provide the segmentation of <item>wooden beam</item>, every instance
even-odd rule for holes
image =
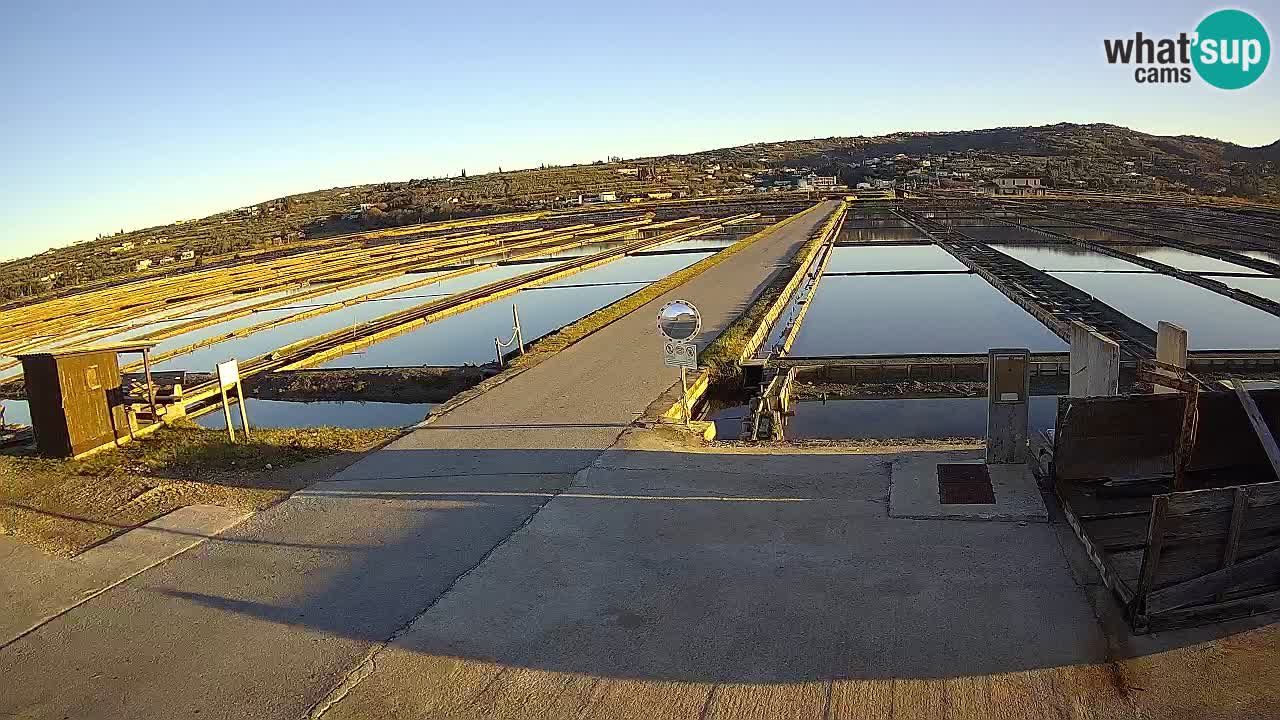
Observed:
[[[1264,417],[1242,382],[1238,379],[1232,379],[1232,385],[1255,432],[1266,455],[1276,477],[1280,479],[1280,448],[1270,430]]]
[[[1228,590],[1240,580],[1249,577],[1257,577],[1280,570],[1280,547],[1252,558],[1193,579],[1152,592],[1146,598],[1146,608],[1149,613],[1156,613],[1174,609],[1199,602],[1208,602],[1216,595]]]
[[[1146,606],[1146,597],[1154,585],[1164,541],[1164,522],[1168,512],[1169,497],[1165,495],[1153,497],[1153,506],[1148,528],[1148,537],[1147,546],[1143,556],[1141,571],[1135,592],[1135,601],[1142,606]]]
[[[1199,413],[1198,407],[1199,397],[1199,386],[1194,386],[1187,389],[1184,395],[1185,399],[1183,420],[1179,435],[1178,444],[1174,456],[1174,477],[1173,490],[1177,491],[1186,490],[1186,474],[1194,451],[1198,431]]]
[[[1229,568],[1235,565],[1237,559],[1241,534],[1243,528],[1248,507],[1248,492],[1246,488],[1236,487],[1233,494],[1233,505],[1229,529],[1223,555],[1222,564],[1223,569]],[[1220,592],[1214,599],[1218,601],[1224,600]]]

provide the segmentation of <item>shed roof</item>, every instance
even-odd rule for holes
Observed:
[[[72,346],[52,349],[47,351],[28,353],[16,355],[19,359],[30,357],[58,357],[87,354],[91,354],[111,352],[115,353],[126,352],[140,352],[144,350],[149,350],[155,347],[157,343],[153,342],[146,342],[136,341],[96,345]]]

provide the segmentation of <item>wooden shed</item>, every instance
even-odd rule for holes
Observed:
[[[133,431],[118,361],[118,353],[142,353],[149,374],[149,352],[155,343],[122,343],[109,345],[72,347],[21,355],[26,392],[38,451],[43,455],[53,457],[78,457],[108,445],[115,445],[132,437]]]
[[[1280,389],[1199,392],[1196,403],[1198,426],[1186,448],[1185,477],[1179,484],[1176,465],[1184,436],[1186,399],[1178,393],[1060,399],[1050,469],[1064,513],[1101,577],[1125,607],[1131,626],[1140,633],[1195,625],[1280,609],[1280,483],[1267,451],[1272,432],[1280,428]]]

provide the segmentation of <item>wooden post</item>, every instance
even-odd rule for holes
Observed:
[[[1176,325],[1161,320],[1158,324],[1158,330],[1156,348],[1156,361],[1186,369],[1188,363],[1188,338],[1186,330]],[[1173,388],[1156,385],[1153,391],[1158,394],[1170,394],[1178,391]],[[1168,375],[1168,371],[1157,368],[1156,372]]]
[[[1164,526],[1168,511],[1169,495],[1159,495],[1153,498],[1153,506],[1148,528],[1147,545],[1143,555],[1140,574],[1136,588],[1134,601],[1139,604],[1141,610],[1145,613],[1146,596],[1153,588],[1164,544]]]
[[[1221,566],[1221,570],[1235,565],[1238,555],[1238,548],[1248,506],[1249,493],[1244,487],[1236,487],[1233,494],[1233,505],[1229,528]],[[1224,593],[1218,593],[1214,598],[1218,601],[1222,601]]]
[[[688,394],[687,373],[686,368],[681,367],[680,372],[682,391],[681,401],[684,412],[685,421],[686,427],[691,421],[691,411],[688,402]]]
[[[226,427],[230,442],[235,443],[235,435],[228,403],[228,398],[225,386],[220,385],[220,390],[224,416]]]
[[[241,383],[238,378],[236,384],[236,394],[239,406],[239,410],[242,422],[242,428],[246,440],[251,440],[250,428],[247,413],[246,403]]]
[[[145,381],[147,385],[148,397],[152,415],[152,422],[159,422],[159,416],[155,396],[155,389],[152,377],[149,356],[149,349],[144,347],[141,352],[143,357]]]
[[[525,354],[525,349],[517,306],[513,303],[512,307],[513,315],[513,322],[515,334],[515,339],[521,356]]]
[[[1240,379],[1232,379],[1232,385],[1253,429],[1264,451],[1277,479],[1280,479],[1280,449],[1259,409]]]
[[[1198,429],[1198,404],[1199,386],[1192,384],[1185,391],[1184,415],[1174,459],[1174,474],[1173,491],[1179,491],[1186,489],[1186,474],[1195,446]]]

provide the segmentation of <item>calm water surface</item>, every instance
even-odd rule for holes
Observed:
[[[403,427],[415,424],[424,419],[434,404],[409,404],[378,402],[302,402],[267,400],[249,398],[246,407],[251,427],[280,428],[338,427],[356,429],[383,427]],[[206,428],[225,429],[225,418],[219,410],[199,418],[195,422]],[[240,429],[239,408],[233,405],[231,409],[234,427]]]
[[[914,246],[872,246],[862,247],[844,246],[834,248],[826,269],[827,273],[863,272],[944,271],[966,271],[966,267],[943,249],[934,244]]]
[[[884,276],[836,276],[823,278],[791,352],[798,356],[878,354],[950,353],[977,353],[996,347],[1026,347],[1033,351],[1065,351],[1067,345],[1038,321],[976,275],[952,275]]]
[[[1162,320],[1180,325],[1188,331],[1190,349],[1197,350],[1280,349],[1280,318],[1211,291],[1165,275],[1157,274],[1128,274],[1050,273],[1063,281],[1075,286],[1153,329]],[[1273,282],[1261,277],[1257,282]],[[1236,281],[1253,278],[1231,278]]]

